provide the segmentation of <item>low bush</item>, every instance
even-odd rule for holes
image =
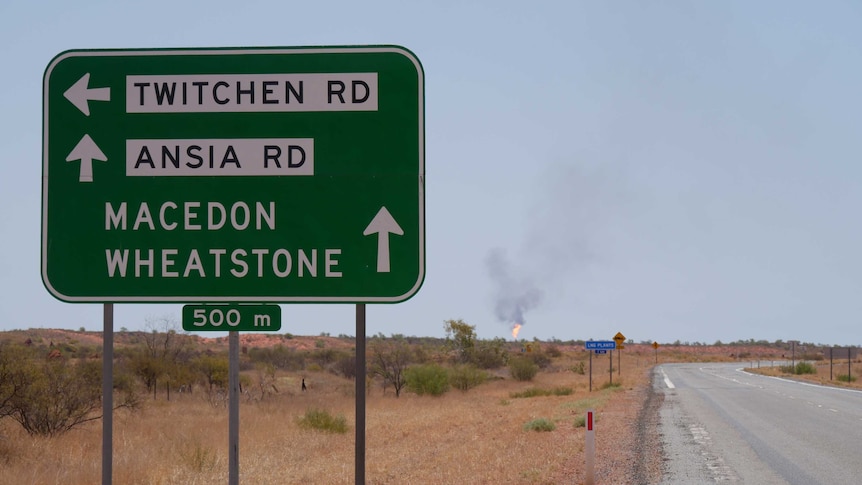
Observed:
[[[540,350],[525,354],[540,369],[545,369],[549,367],[551,363],[551,357],[545,352]]]
[[[503,339],[497,338],[490,341],[479,341],[469,354],[469,361],[476,366],[482,369],[494,369],[502,367],[506,365],[508,361],[508,354],[506,350],[506,344]]]
[[[582,361],[575,364],[575,365],[571,367],[572,372],[573,372],[580,375],[585,375],[586,371],[586,367],[585,363]]]
[[[310,409],[302,416],[298,417],[298,423],[300,427],[310,429],[318,430],[333,433],[345,433],[347,430],[346,418],[342,415],[334,416],[327,411],[319,409]]]
[[[524,391],[518,392],[511,392],[510,395],[511,398],[529,398],[548,395],[547,391],[537,388],[531,388]]]
[[[580,428],[586,426],[586,415],[582,414],[575,417],[573,424],[574,424],[575,428]],[[599,417],[598,413],[594,413],[593,419],[595,424],[599,421]]]
[[[855,376],[842,374],[837,376],[837,380],[841,382],[854,382],[858,379]]]
[[[798,362],[795,366],[787,365],[779,367],[779,370],[784,373],[797,375],[810,374],[816,374],[817,372],[816,367],[812,364],[808,362]]]
[[[528,431],[540,431],[549,432],[555,430],[555,424],[551,421],[545,418],[539,418],[528,422],[524,424],[524,429]]]
[[[488,377],[487,372],[479,369],[472,365],[458,365],[451,369],[448,375],[450,385],[455,388],[464,391],[471,389],[487,381]]]
[[[545,351],[549,357],[554,358],[558,358],[562,356],[562,351],[557,346],[552,344],[546,347]]]
[[[531,381],[535,376],[540,368],[531,359],[523,357],[518,357],[510,360],[509,365],[510,374],[515,380],[522,381]]]
[[[557,388],[549,389],[531,388],[521,392],[516,392],[510,393],[510,398],[527,398],[545,396],[564,396],[571,395],[573,391],[573,388],[563,387],[555,387]]]
[[[407,389],[419,395],[423,395],[428,394],[434,396],[440,396],[446,393],[449,389],[449,380],[447,371],[441,366],[434,364],[412,366],[405,370],[405,378]]]
[[[587,426],[586,425],[586,416],[582,415],[578,416],[574,419],[574,423],[575,428],[579,428]]]

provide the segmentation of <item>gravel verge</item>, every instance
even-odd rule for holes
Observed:
[[[596,444],[595,485],[650,485],[662,483],[663,455],[660,428],[660,411],[665,395],[653,387],[653,369],[645,369],[641,380],[634,386],[618,392],[598,414],[596,425]],[[583,448],[563,466],[559,475],[551,483],[585,484]],[[577,439],[583,440],[583,427]]]

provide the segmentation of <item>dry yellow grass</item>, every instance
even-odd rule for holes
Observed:
[[[611,401],[627,394],[632,386],[645,382],[647,359],[623,356],[622,390],[595,390],[607,381],[607,361],[594,361],[594,393],[587,393],[587,377],[567,370],[573,358],[584,358],[580,352],[561,364],[556,372],[540,372],[533,382],[517,382],[508,378],[489,382],[467,392],[453,390],[439,398],[406,394],[396,400],[391,390],[385,396],[375,384],[367,398],[366,475],[368,484],[558,484],[562,473],[578,484],[579,464],[583,463],[583,430],[574,424],[587,406],[601,411]],[[353,382],[322,372],[305,374],[309,392],[300,392],[299,375],[280,375],[278,385],[282,392],[260,403],[241,402],[240,434],[240,482],[246,484],[354,484],[354,409]],[[227,478],[227,409],[210,407],[199,395],[174,395],[168,403],[160,393],[158,401],[148,400],[142,413],[115,413],[114,440],[114,483],[121,485],[201,484],[224,483]],[[101,428],[98,421],[56,438],[29,437],[9,419],[0,422],[0,485],[91,485],[101,482]],[[351,429],[345,434],[332,434],[299,428],[297,418],[313,407],[346,417]],[[512,399],[509,394],[533,387],[551,388],[560,386],[574,388],[571,395]],[[553,432],[526,431],[523,424],[542,417],[557,424]],[[629,406],[633,416],[639,407]]]

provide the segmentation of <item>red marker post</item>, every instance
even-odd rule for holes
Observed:
[[[595,442],[594,419],[594,410],[588,409],[586,412],[585,425],[586,429],[585,440],[585,485],[594,485]]]

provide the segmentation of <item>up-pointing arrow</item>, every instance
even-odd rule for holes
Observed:
[[[90,116],[89,103],[90,100],[99,101],[110,101],[110,87],[92,88],[88,88],[90,73],[86,73],[74,84],[64,92],[64,96],[86,116]]]
[[[82,138],[66,158],[66,162],[80,160],[79,182],[93,182],[92,160],[107,161],[107,157],[95,143],[89,135],[85,134]]]
[[[397,223],[384,205],[378,212],[362,234],[366,236],[377,233],[378,236],[377,273],[386,273],[390,272],[390,263],[389,234],[392,233],[399,235],[405,234],[402,229]]]

